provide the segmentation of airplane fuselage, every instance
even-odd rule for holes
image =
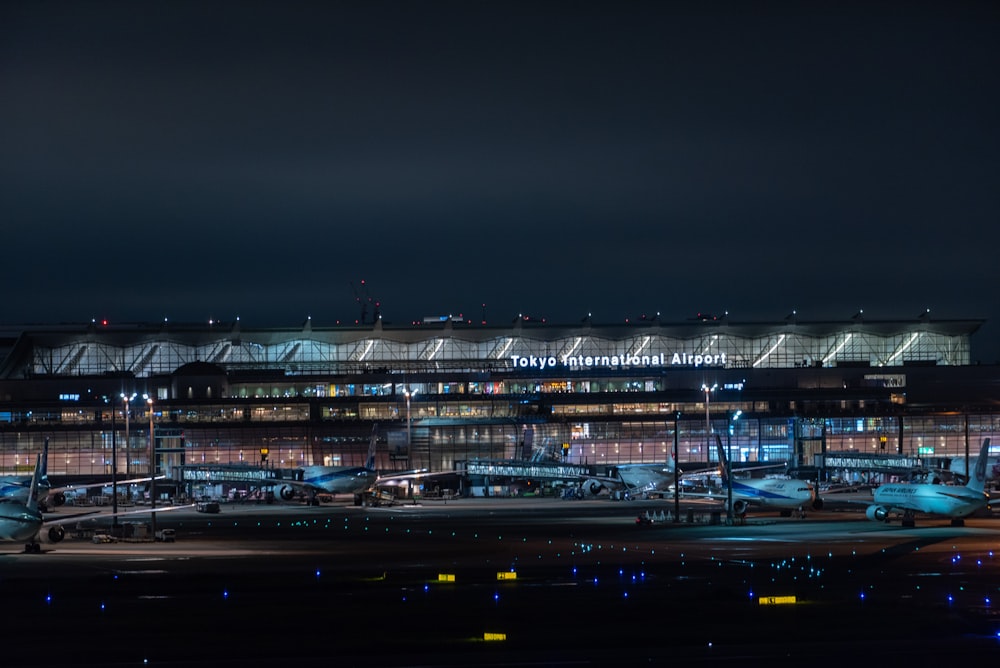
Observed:
[[[30,489],[31,477],[10,477],[0,478],[0,499],[9,499],[23,504],[27,502]],[[38,497],[42,502],[47,498],[50,487],[50,485],[47,479],[41,479],[38,484]]]
[[[361,493],[376,481],[376,472],[364,467],[344,467],[310,466],[303,468],[303,485],[331,494],[354,494]]]
[[[618,468],[618,474],[627,488],[634,493],[667,491],[671,488],[675,480],[674,471],[662,465],[654,465],[652,466],[622,466]]]
[[[986,493],[973,490],[963,486],[928,484],[885,484],[874,490],[873,500],[875,504],[891,508],[909,509],[918,512],[941,515],[954,518],[967,516],[987,505],[989,498]]]
[[[37,535],[42,525],[42,517],[39,512],[29,509],[23,504],[16,502],[9,501],[0,504],[0,541],[29,541]]]
[[[958,457],[952,460],[949,466],[949,471],[962,476],[967,477],[975,470],[979,461],[979,456],[973,456],[968,458],[968,462],[965,457]],[[994,480],[1000,477],[1000,458],[994,457],[988,457],[985,469],[987,481]]]
[[[734,500],[741,500],[754,504],[779,508],[789,508],[794,509],[811,507],[816,498],[814,489],[811,485],[800,480],[792,479],[762,479],[764,480],[744,481],[733,480],[732,484]]]

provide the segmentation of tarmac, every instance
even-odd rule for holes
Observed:
[[[3,665],[258,666],[302,662],[342,666],[582,665],[720,663],[838,665],[855,660],[935,662],[1000,656],[1000,620],[994,610],[1000,605],[1000,518],[975,518],[956,528],[947,521],[919,518],[915,528],[867,521],[857,507],[811,513],[804,519],[752,514],[742,525],[658,521],[638,524],[638,516],[665,517],[673,502],[545,499],[466,499],[384,507],[224,505],[214,516],[185,509],[157,515],[158,527],[176,529],[174,544],[144,541],[100,543],[71,538],[45,547],[41,555],[22,554],[18,545],[0,546],[0,594],[7,608]],[[713,518],[706,506],[691,503],[696,518]]]

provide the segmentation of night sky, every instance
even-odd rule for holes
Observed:
[[[1000,220],[999,5],[994,2],[376,2],[42,2],[0,4],[0,208],[3,238],[1,323],[239,319],[247,326],[296,326],[311,315],[315,327],[355,321],[361,313],[355,298],[379,300],[385,321],[400,324],[450,312],[500,325],[522,314],[556,323],[619,322],[659,313],[665,322],[727,311],[733,321],[781,320],[794,309],[801,320],[846,320],[863,308],[866,319],[914,319],[929,307],[932,318],[985,318],[988,324],[973,337],[973,359],[1000,360],[1000,305],[996,280]]]

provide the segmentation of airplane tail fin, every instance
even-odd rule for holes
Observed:
[[[47,466],[49,443],[49,439],[47,436],[44,441],[41,465],[40,479],[44,480],[47,479]]]
[[[43,456],[39,454],[36,460],[36,464],[32,478],[26,505],[29,510],[34,511],[38,511],[39,493],[39,484],[41,477],[43,466]]]
[[[980,453],[975,468],[970,477],[967,487],[972,490],[981,492],[985,490],[986,471],[988,460],[988,455],[990,442],[990,438],[984,438],[981,447]]]
[[[365,464],[365,468],[372,471],[375,470],[375,457],[377,438],[377,423],[373,425],[373,427],[369,444],[369,448]]]
[[[721,470],[722,482],[725,483],[728,475],[729,464],[727,455],[720,436],[716,434],[717,447]]]

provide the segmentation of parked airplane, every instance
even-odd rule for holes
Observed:
[[[43,455],[38,455],[27,497],[24,502],[9,498],[0,500],[0,542],[25,542],[24,552],[41,553],[41,542],[60,543],[65,537],[64,523],[77,522],[84,516],[97,517],[108,517],[112,515],[88,512],[65,516],[53,520],[45,519],[39,506],[40,494],[40,485],[43,469]],[[188,505],[130,511],[125,513],[117,513],[117,516],[146,514],[154,512],[165,512],[192,507]]]
[[[317,494],[353,494],[358,501],[363,493],[377,482],[378,475],[375,469],[375,451],[377,440],[377,424],[372,429],[365,466],[304,466],[302,480],[283,480],[274,484],[274,495],[286,501],[293,499],[297,490],[308,492],[311,502],[316,503]]]
[[[10,499],[27,505],[31,485],[34,478],[34,472],[32,475],[14,476],[6,476],[0,477],[0,500]],[[41,509],[45,510],[46,500],[50,494],[51,488],[47,475],[48,441],[46,438],[41,457],[41,467],[38,482],[38,492],[39,498],[38,503]],[[59,502],[52,505],[59,505],[65,501],[65,496],[59,497]],[[57,497],[53,495],[53,503]]]
[[[783,516],[790,516],[793,511],[804,518],[806,509],[820,510],[823,504],[821,499],[817,497],[814,485],[806,481],[788,478],[737,479],[733,478],[731,482],[732,490],[732,513],[737,516],[743,516],[751,507],[773,508],[779,510]],[[701,493],[686,493],[685,496],[699,496],[725,500],[728,504],[728,481],[729,461],[720,437],[716,434],[717,446],[721,465],[721,480],[727,491],[721,494],[717,492]]]
[[[671,456],[666,462],[654,463],[623,464],[613,467],[610,476],[589,476],[582,481],[580,489],[584,496],[598,496],[605,494],[625,493],[632,497],[640,497],[661,496],[673,493],[675,481],[682,484],[710,473],[718,473],[716,468],[687,472],[677,469],[675,474],[676,463]]]
[[[109,480],[97,482],[56,487],[52,487],[47,475],[48,441],[46,440],[41,457],[41,474],[38,483],[38,507],[44,513],[52,507],[64,505],[66,498],[65,493],[69,491],[111,486],[113,482]],[[6,476],[0,477],[0,502],[7,500],[13,500],[23,504],[27,504],[33,475],[26,476]],[[116,481],[118,485],[125,485],[149,482],[151,478],[147,476],[142,478],[125,479]],[[163,478],[166,476],[159,476],[155,479]]]
[[[961,476],[964,480],[968,480],[971,476],[969,475],[977,468],[979,457],[975,456],[970,456],[967,463],[965,457],[954,457],[950,463],[948,469],[951,473]],[[1000,475],[1000,458],[993,456],[988,458],[985,471],[986,475],[986,481],[996,480]]]
[[[32,476],[4,476],[0,478],[0,499],[6,500],[8,499],[17,501],[21,503],[26,503],[28,498]]]
[[[39,508],[40,489],[43,467],[43,455],[38,455],[35,468],[29,488],[27,497],[24,502],[8,498],[0,502],[0,542],[25,541],[25,552],[40,552],[40,540],[56,543],[64,539],[65,531],[61,525],[72,518],[62,518],[54,522],[46,523]],[[80,516],[75,516],[71,519],[76,520]]]
[[[29,488],[27,499],[25,503],[15,500],[6,500],[0,504],[0,541],[27,541],[37,543],[37,537],[42,528],[43,518],[38,506],[39,483],[42,471],[42,456],[39,454]]]
[[[579,493],[584,497],[595,497],[604,495],[627,494],[634,497],[662,494],[672,491],[675,480],[675,462],[669,455],[667,461],[658,463],[622,464],[612,467],[610,476],[588,476],[580,482]],[[676,477],[680,477],[682,471],[676,470]]]
[[[985,491],[986,472],[990,439],[985,437],[982,443],[979,456],[969,481],[965,486],[946,485],[929,483],[913,484],[884,484],[873,491],[873,502],[866,510],[866,517],[871,520],[888,522],[892,514],[901,514],[902,526],[914,526],[915,512],[950,517],[952,526],[963,526],[965,518],[980,509],[988,507],[990,497]]]

